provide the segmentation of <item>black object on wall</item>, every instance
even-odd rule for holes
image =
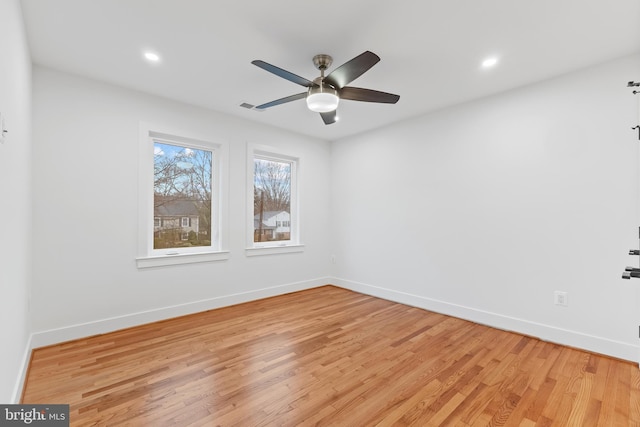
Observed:
[[[636,278],[640,278],[640,268],[630,267],[628,265],[622,275],[622,278],[625,279]],[[640,250],[638,249],[630,249],[629,251],[629,255],[638,256],[640,256]],[[639,229],[639,241],[640,239],[640,227]]]
[[[629,81],[627,85],[627,87],[640,87],[640,82],[630,81]],[[630,129],[634,130],[638,129],[638,138],[640,141],[640,122],[635,126]],[[638,90],[633,90],[631,94],[636,95],[640,93],[640,91]],[[639,112],[639,122],[640,120],[640,110]]]

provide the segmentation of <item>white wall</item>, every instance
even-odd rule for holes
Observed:
[[[332,147],[334,249],[338,259],[333,271],[339,284],[357,290],[615,356],[637,361],[638,323],[637,282],[620,279],[624,266],[639,262],[626,254],[629,248],[638,248],[638,135],[630,130],[638,121],[638,102],[625,83],[640,79],[640,56],[634,56],[478,101],[433,113],[370,133],[338,141]],[[569,307],[553,305],[553,294],[556,290],[568,292]]]
[[[337,285],[624,358],[637,359],[637,283],[619,279],[624,266],[638,261],[627,257],[627,249],[638,246],[638,141],[630,129],[637,121],[637,101],[624,85],[638,75],[639,55],[432,114],[332,144],[197,108],[47,69],[34,68],[34,110],[33,317],[35,346],[213,307],[326,283],[332,267]],[[139,121],[193,131],[230,144],[230,261],[142,270],[136,269],[138,133]],[[296,151],[302,158],[301,206],[304,253],[257,257],[245,257],[246,143],[263,144]],[[552,299],[554,290],[569,292],[569,307],[554,306]],[[329,266],[330,254],[336,254],[337,264]]]
[[[44,68],[34,67],[34,307],[33,324],[35,346],[167,317],[327,283],[330,268],[329,205],[330,146],[328,142],[294,134],[213,112]],[[231,258],[226,261],[138,270],[136,266],[138,225],[137,220],[138,135],[140,121],[209,137],[213,141],[226,140],[230,145],[229,208],[229,230]],[[302,221],[301,230],[305,251],[301,253],[246,257],[246,143],[262,144],[291,151],[301,157],[300,181]]]
[[[2,339],[2,349],[0,353],[0,403],[15,402],[19,397],[21,378],[27,353],[29,331],[28,310],[28,299],[30,283],[31,213],[31,64],[22,21],[22,15],[19,0],[8,0],[0,2],[0,111],[5,117],[6,128],[9,132],[4,143],[0,143],[0,328]]]

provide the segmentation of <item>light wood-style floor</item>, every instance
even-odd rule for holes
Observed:
[[[33,354],[23,398],[24,403],[69,403],[71,410],[71,425],[194,426],[294,426],[302,425],[361,426],[415,425],[420,426],[640,426],[640,370],[634,364],[550,343],[329,286],[183,317],[35,350]]]

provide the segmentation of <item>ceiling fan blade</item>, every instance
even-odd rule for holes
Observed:
[[[324,80],[336,88],[341,89],[360,76],[378,62],[381,60],[376,54],[366,50],[365,52],[345,63],[331,72]]]
[[[316,84],[309,80],[285,70],[260,60],[255,60],[251,63],[259,67],[280,77],[302,86],[309,87],[316,86]]]
[[[367,102],[386,103],[395,104],[401,96],[384,92],[368,89],[353,87],[344,87],[339,92],[339,97],[342,99]]]
[[[328,112],[324,113],[320,113],[321,116],[326,126],[327,125],[332,124],[336,122],[337,120],[337,110],[335,110]]]
[[[268,108],[293,101],[305,98],[307,94],[308,93],[305,92],[301,93],[289,96],[276,100],[263,104],[259,105],[254,108],[258,109],[264,109]]]

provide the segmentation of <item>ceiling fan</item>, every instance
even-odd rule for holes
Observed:
[[[280,77],[307,88],[307,91],[282,98],[256,106],[255,108],[261,110],[293,101],[305,98],[309,109],[320,114],[325,124],[328,125],[337,122],[337,109],[340,99],[368,102],[394,104],[400,99],[399,95],[368,89],[346,86],[374,66],[380,59],[377,55],[369,51],[366,51],[335,69],[325,77],[325,72],[331,65],[333,61],[331,56],[324,54],[320,54],[313,57],[313,62],[316,68],[320,71],[321,75],[312,81],[260,60],[253,60],[253,64]]]

